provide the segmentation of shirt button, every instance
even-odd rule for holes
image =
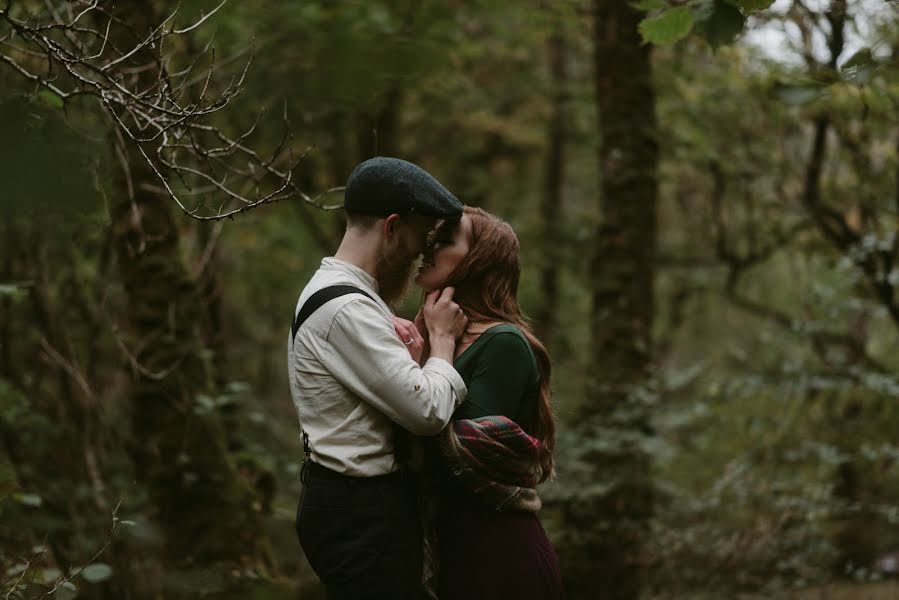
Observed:
[[[416,384],[414,387],[414,391],[420,391],[421,387],[421,385],[420,384]]]

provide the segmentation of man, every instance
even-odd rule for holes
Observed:
[[[451,365],[456,343],[467,323],[449,288],[428,295],[423,311],[429,335],[430,359],[420,367],[423,339],[414,325],[395,319],[390,307],[404,294],[413,266],[437,220],[460,218],[463,205],[425,170],[403,160],[379,157],[361,163],[349,177],[345,190],[346,232],[335,256],[326,258],[301,294],[288,348],[288,362],[291,391],[303,430],[305,453],[302,479],[304,484],[297,515],[297,534],[309,562],[326,587],[329,598],[418,598],[421,592],[422,534],[413,481],[397,464],[394,445],[395,424],[417,435],[433,435],[445,426],[468,390]]]

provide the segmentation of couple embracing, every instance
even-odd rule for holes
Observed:
[[[347,229],[335,257],[326,258],[300,295],[287,347],[291,393],[300,419],[304,447],[303,486],[296,521],[298,537],[309,562],[326,587],[328,599],[417,599],[435,595],[441,600],[491,598],[553,599],[562,597],[558,558],[536,515],[541,503],[534,487],[553,474],[554,424],[550,403],[550,362],[545,348],[526,325],[516,300],[520,268],[518,240],[510,225],[482,210],[465,206],[425,170],[400,159],[379,157],[361,163],[348,178],[345,195]],[[417,259],[423,255],[415,281],[426,296],[414,323],[394,316],[392,308],[405,292]]]

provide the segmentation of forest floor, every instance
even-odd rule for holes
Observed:
[[[800,590],[792,597],[798,600],[899,600],[899,582],[883,582],[860,585],[856,584],[837,584]]]
[[[847,583],[838,583],[812,587],[788,592],[783,592],[776,595],[746,594],[739,595],[738,600],[899,600],[899,581],[889,581],[885,582],[859,584]]]

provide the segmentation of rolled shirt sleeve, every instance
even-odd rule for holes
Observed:
[[[467,390],[462,378],[446,360],[431,357],[422,368],[411,357],[407,349],[398,338],[392,324],[372,301],[362,298],[349,302],[337,312],[328,332],[325,346],[327,365],[334,377],[355,394],[414,435],[434,435],[448,424],[455,410],[465,397]]]

